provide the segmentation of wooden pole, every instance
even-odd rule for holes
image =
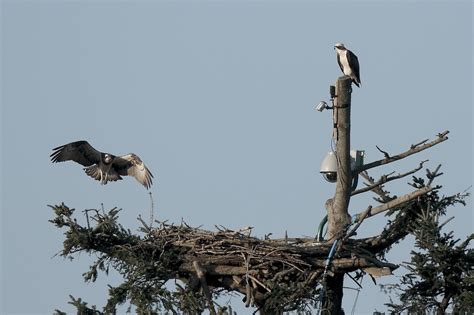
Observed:
[[[348,214],[348,207],[351,194],[352,174],[350,166],[350,120],[351,98],[351,80],[348,76],[339,77],[336,83],[336,94],[334,110],[335,111],[334,118],[336,148],[337,170],[336,192],[334,197],[328,206],[328,231],[327,236],[328,240],[335,240],[350,222],[350,217]]]
[[[336,96],[334,106],[334,116],[333,114],[334,125],[333,136],[336,143],[337,174],[336,189],[334,197],[326,202],[328,217],[328,229],[327,236],[328,240],[333,242],[338,239],[344,236],[344,232],[351,221],[350,217],[348,213],[348,208],[351,194],[352,174],[350,166],[350,116],[352,84],[351,79],[347,76],[339,77],[336,83]],[[344,273],[336,273],[326,277],[323,303],[322,308],[322,314],[334,314],[338,315],[343,314],[342,307]]]

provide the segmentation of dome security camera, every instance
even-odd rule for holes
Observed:
[[[334,151],[329,152],[321,163],[320,172],[323,176],[325,180],[331,183],[335,183],[337,180],[337,159]],[[351,150],[350,154],[351,156],[351,170],[353,170],[357,167],[363,165],[364,156],[366,152],[357,150]],[[357,185],[357,181],[355,181],[354,184]]]
[[[329,152],[321,163],[320,172],[326,180],[327,181],[332,183],[336,182],[337,178],[337,161],[335,153],[332,151],[330,152]]]

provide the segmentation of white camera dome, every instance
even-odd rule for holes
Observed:
[[[335,153],[333,151],[329,152],[321,163],[320,172],[323,176],[328,182],[336,182],[337,176],[337,161]]]
[[[323,160],[321,164],[320,171],[326,181],[333,183],[337,181],[337,160],[335,152],[330,151]],[[365,153],[365,151],[355,150],[351,150],[350,155],[351,155],[350,160],[350,166],[352,171],[363,164]]]

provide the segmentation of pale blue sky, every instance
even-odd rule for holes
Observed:
[[[84,138],[98,149],[116,154],[137,153],[155,174],[154,194],[157,218],[212,229],[215,224],[237,229],[251,224],[258,237],[270,232],[278,238],[288,231],[289,236],[312,236],[324,214],[324,204],[335,188],[319,176],[319,164],[330,148],[331,112],[317,113],[313,107],[321,100],[327,100],[329,87],[340,74],[332,45],[342,41],[360,57],[362,87],[352,94],[352,147],[366,150],[368,162],[380,158],[376,144],[393,155],[426,138],[433,138],[439,131],[450,130],[450,140],[424,153],[372,172],[373,176],[415,168],[421,160],[429,159],[427,166],[433,169],[441,162],[445,175],[439,179],[444,195],[460,192],[472,185],[472,1],[405,2],[227,1],[2,1],[1,168],[1,314],[50,313],[56,308],[71,312],[73,308],[67,304],[69,293],[103,307],[108,284],[116,285],[121,280],[115,275],[101,276],[95,284],[84,284],[81,276],[93,258],[83,255],[71,262],[54,256],[62,247],[63,233],[48,222],[53,212],[45,205],[63,202],[77,209],[122,207],[120,223],[136,231],[138,215],[148,217],[149,200],[146,191],[132,179],[103,186],[84,175],[79,165],[73,163],[51,164],[48,157],[53,147]],[[358,314],[384,310],[388,298],[370,281],[366,281],[355,310]],[[472,199],[466,207],[458,207],[449,212],[457,218],[448,225],[460,238],[473,231]],[[396,247],[388,257],[395,264],[407,259],[412,245],[407,241]],[[383,217],[365,221],[360,236],[372,235],[381,230],[385,221]],[[374,203],[370,194],[352,199],[350,212],[357,213]],[[390,184],[386,187],[398,196],[411,190],[405,181]],[[354,294],[347,290],[344,303],[347,314],[352,309]],[[380,282],[397,282],[396,277],[386,277]],[[253,310],[239,309],[239,313],[250,314]],[[355,287],[348,279],[345,285]]]

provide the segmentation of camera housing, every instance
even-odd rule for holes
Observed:
[[[337,160],[335,152],[330,151],[323,160],[321,164],[320,171],[326,181],[333,183],[337,182]],[[351,156],[351,170],[353,170],[362,165],[363,165],[364,155],[365,157],[365,151],[355,150],[351,150],[350,154]]]
[[[323,160],[321,164],[320,171],[326,181],[333,183],[336,182],[337,178],[337,161],[335,153],[332,151],[330,151]]]
[[[315,109],[320,112],[321,112],[325,109],[329,108],[329,107],[325,101],[321,101],[316,107]]]

